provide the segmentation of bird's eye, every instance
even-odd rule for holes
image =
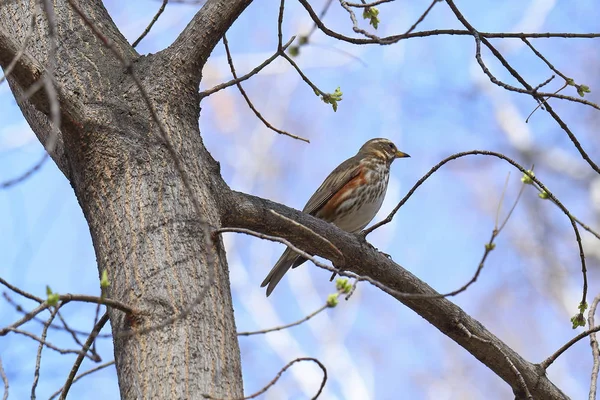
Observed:
[[[389,143],[389,146],[391,150],[395,150],[395,147],[393,143]]]

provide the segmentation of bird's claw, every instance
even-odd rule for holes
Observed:
[[[381,251],[374,246],[366,240],[366,236],[364,233],[364,231],[362,231],[356,234],[356,235],[359,240],[368,246],[372,249],[382,254],[391,260],[392,259],[391,255],[388,254]]]

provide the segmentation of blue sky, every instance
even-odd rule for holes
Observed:
[[[371,137],[388,137],[413,157],[394,163],[386,201],[377,220],[385,216],[413,184],[443,157],[459,151],[478,149],[501,151],[525,164],[536,163],[536,173],[579,218],[598,226],[598,183],[556,123],[540,109],[525,123],[536,103],[526,96],[509,93],[491,84],[475,63],[473,38],[452,36],[413,39],[390,46],[355,46],[335,41],[317,32],[311,39],[312,46],[303,47],[297,61],[314,83],[327,93],[339,86],[345,95],[336,113],[319,100],[284,61],[278,60],[244,85],[257,108],[276,126],[312,140],[309,145],[269,131],[256,119],[234,87],[203,100],[200,127],[206,147],[221,164],[224,178],[232,188],[301,208],[326,175]],[[410,310],[368,284],[361,284],[352,299],[298,327],[268,335],[240,338],[246,395],[260,389],[290,360],[299,356],[317,357],[328,367],[329,379],[323,399],[395,399],[399,392],[412,399],[501,399],[511,395],[509,387],[475,359]],[[517,210],[500,237],[478,282],[464,293],[452,299],[529,361],[539,362],[576,334],[568,323],[580,298],[581,277],[577,249],[567,220],[551,203],[540,200],[532,188],[527,188]],[[393,222],[368,236],[371,243],[442,293],[460,287],[473,274],[494,225],[496,209],[507,174],[511,171],[504,213],[520,188],[520,175],[500,161],[478,156],[450,163],[423,185],[398,213]],[[97,269],[89,232],[70,185],[50,161],[26,182],[0,193],[0,275],[11,282],[42,297],[47,284],[58,293],[99,293]],[[307,264],[289,273],[268,300],[259,285],[283,249],[282,245],[228,233],[226,241],[238,330],[260,329],[297,320],[320,306],[334,289],[327,272]],[[598,31],[598,9],[592,0],[579,1],[576,7],[550,0],[492,2],[464,0],[456,4],[480,31]],[[239,74],[249,70],[275,52],[278,2],[255,1],[231,28],[228,37]],[[44,152],[25,122],[6,84],[0,85],[0,181],[17,176],[39,160]],[[540,39],[533,42],[561,71],[592,88],[589,100],[598,102],[597,40]],[[26,338],[10,335],[0,339],[0,354],[11,385],[11,399],[29,397],[37,344]],[[588,340],[580,341],[547,371],[551,379],[574,399],[586,396],[591,368]],[[171,3],[148,37],[137,47],[140,54],[155,53],[171,43],[199,7]],[[161,2],[140,0],[127,2],[107,1],[106,6],[125,36],[133,42],[152,17]],[[264,398],[310,399],[320,383],[320,371],[312,365],[296,365]],[[599,144],[593,135],[598,116],[583,106],[554,101],[553,106],[567,121],[593,159],[598,160]],[[544,81],[552,74],[518,39],[493,41],[509,60],[532,84]],[[381,7],[380,35],[404,32],[430,3],[402,1]],[[75,356],[62,356],[45,349],[37,395],[44,399],[63,385]],[[71,397],[91,399],[119,398],[115,370],[109,367],[72,386]],[[230,79],[222,45],[218,45],[204,70],[203,89]],[[308,33],[312,22],[297,2],[288,1],[283,37]],[[419,29],[461,28],[447,5],[439,3]],[[63,312],[73,326],[88,331],[93,323],[94,306],[69,305]],[[598,245],[584,234],[589,267],[590,301],[598,293]],[[324,21],[330,27],[351,35],[348,16],[335,1]],[[6,301],[0,301],[0,326],[7,325],[18,315]],[[54,331],[48,339],[56,345],[74,348],[68,335]],[[511,84],[515,81],[484,52],[492,72]],[[101,339],[98,348],[106,361],[113,359],[110,339]],[[12,298],[28,308],[33,305],[12,294]],[[547,91],[560,88],[558,76]],[[39,334],[35,321],[27,327]],[[94,365],[85,361],[81,372]],[[316,10],[324,2],[312,1]]]

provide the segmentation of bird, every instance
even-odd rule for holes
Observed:
[[[356,154],[343,162],[331,172],[311,197],[303,208],[303,212],[332,223],[343,230],[352,233],[359,233],[368,225],[378,212],[384,200],[388,184],[391,163],[396,159],[410,157],[407,153],[399,151],[393,142],[385,138],[375,138],[369,140],[361,146]],[[306,259],[300,256],[291,249],[287,248],[263,281],[261,287],[267,286],[266,293],[268,297],[287,271],[304,263]]]

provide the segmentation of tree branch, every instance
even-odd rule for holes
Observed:
[[[203,67],[213,49],[236,19],[253,0],[208,0],[178,37],[173,44],[163,51],[174,68],[183,70],[177,75],[182,79],[193,79],[191,83],[197,87],[200,82]]]
[[[371,277],[394,291],[435,296],[440,295],[425,283],[400,266],[359,240],[355,235],[342,231],[333,225],[285,206],[264,199],[233,191],[227,191],[223,196],[221,215],[223,225],[250,229],[257,232],[285,238],[307,252],[331,259],[336,267]],[[416,299],[393,295],[398,300],[427,320],[442,332],[467,350],[509,384],[516,393],[523,392],[523,386],[514,369],[518,370],[534,398],[555,399],[567,398],[545,375],[539,367],[527,361],[490,332],[479,322],[468,315],[460,308],[445,298],[422,298]],[[323,246],[321,241],[302,229],[287,223],[269,211],[271,210],[296,221],[332,242],[352,263],[343,264],[343,259],[330,248]],[[465,333],[461,326],[480,339],[475,341]]]

